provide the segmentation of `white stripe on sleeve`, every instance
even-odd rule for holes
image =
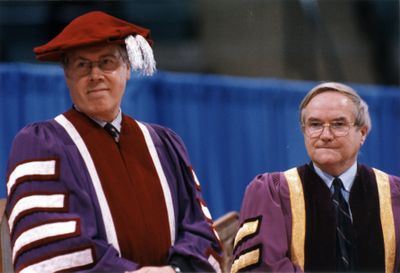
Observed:
[[[50,194],[48,195],[32,195],[24,197],[17,201],[11,211],[8,222],[9,224],[10,230],[14,230],[13,229],[15,223],[15,219],[21,214],[26,211],[38,208],[44,209],[51,208],[63,208],[65,203],[65,194]]]
[[[77,230],[77,220],[72,220],[70,221],[56,222],[43,224],[27,230],[20,234],[15,241],[13,248],[12,255],[12,259],[14,263],[15,256],[19,250],[28,245],[50,237],[66,235],[75,233]]]
[[[22,177],[30,175],[55,175],[56,169],[56,160],[49,160],[45,161],[33,161],[24,163],[17,166],[12,172],[9,177],[9,179],[7,183],[7,193],[10,194],[11,188],[15,185],[17,180]]]
[[[88,248],[83,250],[69,253],[57,256],[31,265],[22,269],[19,273],[30,273],[34,272],[49,273],[57,272],[63,270],[71,269],[82,266],[88,265],[94,262],[93,256],[92,249]]]

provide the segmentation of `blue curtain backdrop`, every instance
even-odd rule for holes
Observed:
[[[298,106],[305,93],[317,83],[311,82],[268,79],[252,79],[235,77],[159,72],[153,77],[134,77],[129,81],[122,107],[123,111],[139,120],[161,124],[175,130],[183,139],[188,149],[192,163],[202,184],[204,196],[214,217],[217,217],[231,210],[239,210],[245,187],[253,177],[259,173],[284,170],[308,161],[298,121]],[[1,132],[0,147],[1,186],[0,197],[5,197],[5,172],[9,150],[14,136],[22,127],[29,123],[52,118],[68,109],[72,106],[60,67],[49,65],[11,64],[0,64],[0,128]],[[400,88],[349,84],[357,90],[370,106],[373,128],[360,154],[359,161],[400,176]]]

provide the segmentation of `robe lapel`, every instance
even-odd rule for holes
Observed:
[[[121,134],[119,144],[102,128],[89,118],[74,109],[64,114],[74,125],[84,141],[92,158],[102,185],[114,222],[122,257],[139,263],[143,265],[162,265],[167,263],[168,251],[171,243],[169,231],[168,216],[159,178],[153,163],[141,130],[135,121],[123,115]]]
[[[317,174],[313,170],[309,165],[304,165],[298,169],[303,183],[306,212],[306,227],[305,250],[305,271],[333,271],[335,268],[335,234],[334,211],[331,201],[331,194],[329,189]]]
[[[357,173],[350,195],[350,205],[353,217],[353,224],[356,236],[357,270],[364,271],[375,272],[384,271],[384,253],[383,238],[379,208],[379,199],[376,181],[374,174],[368,169],[362,165],[359,165]]]

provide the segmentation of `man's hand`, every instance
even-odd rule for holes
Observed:
[[[146,266],[134,271],[126,272],[124,273],[175,273],[174,269],[170,266],[163,266],[159,267],[153,266]]]

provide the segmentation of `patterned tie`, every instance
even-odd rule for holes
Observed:
[[[342,182],[338,177],[333,180],[334,191],[333,196],[333,202],[335,210],[336,224],[336,241],[337,245],[336,250],[336,261],[337,271],[342,272],[351,271],[353,266],[353,248],[352,243],[353,239],[352,232],[352,222],[351,217],[349,211],[349,207],[347,203],[342,194],[341,190],[343,186]]]
[[[117,129],[110,123],[107,123],[104,125],[104,129],[113,137],[116,142],[120,141],[119,140],[119,133]]]

